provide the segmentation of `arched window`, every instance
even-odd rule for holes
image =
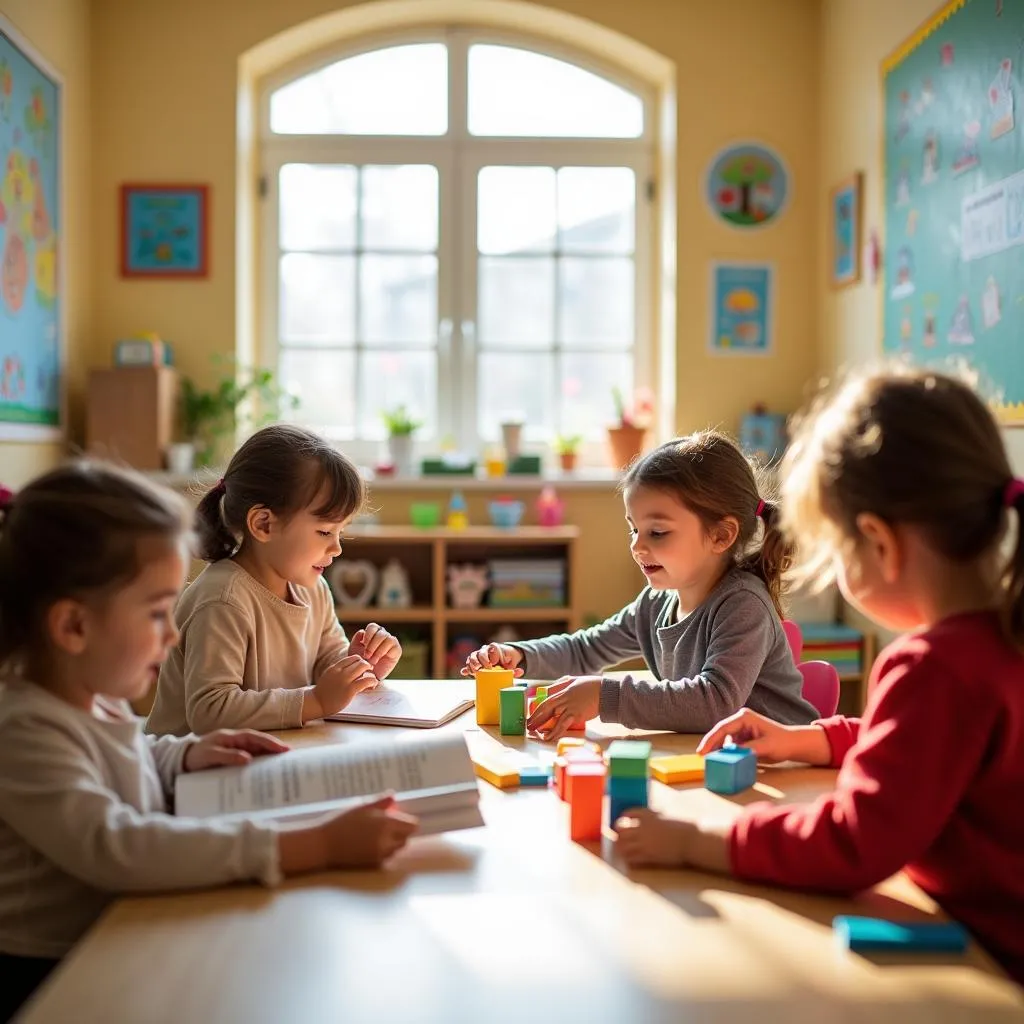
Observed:
[[[474,452],[480,440],[499,440],[502,420],[521,419],[528,443],[576,433],[597,442],[613,415],[612,388],[651,382],[650,198],[652,144],[648,101],[640,90],[560,54],[538,52],[521,42],[460,29],[342,56],[288,80],[269,83],[264,95],[261,150],[264,205],[263,355],[303,400],[296,417],[344,443],[354,457],[372,461],[385,431],[382,412],[402,404],[424,425],[416,437],[435,449],[445,439]]]

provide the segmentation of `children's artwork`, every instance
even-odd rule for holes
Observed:
[[[60,160],[62,85],[60,78],[15,30],[0,16],[0,440],[46,440],[61,437],[63,421],[62,369],[63,321],[60,251],[62,243]]]
[[[453,563],[447,566],[447,579],[450,607],[460,609],[474,609],[479,607],[489,582],[489,573],[486,565],[470,563],[463,564]]]
[[[123,277],[163,277],[172,278],[205,277],[208,271],[208,188],[204,185],[148,185],[126,184],[121,187],[121,273]]]
[[[856,282],[860,279],[862,174],[858,172],[833,188],[831,194],[832,236],[832,266],[831,275],[833,287],[842,287]]]
[[[773,311],[773,268],[770,264],[754,263],[714,262],[711,268],[711,316],[710,347],[712,354],[769,354],[772,349],[771,331]]]
[[[707,179],[707,197],[710,207],[720,218],[737,227],[751,227],[764,225],[774,220],[781,214],[788,197],[788,174],[779,156],[768,148],[754,143],[733,145],[719,153],[712,164]]]
[[[879,298],[883,307],[883,350],[922,366],[951,370],[967,362],[1002,423],[1024,425],[1024,367],[1019,340],[1024,334],[1024,135],[1015,120],[1024,59],[1024,0],[995,0],[947,0],[926,23],[883,61],[883,231],[888,250]]]

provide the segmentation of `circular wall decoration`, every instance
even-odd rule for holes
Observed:
[[[736,227],[742,228],[759,227],[776,221],[786,205],[789,189],[789,176],[781,158],[767,147],[754,143],[740,143],[722,150],[715,158],[708,173],[706,188],[708,203],[717,217]]]

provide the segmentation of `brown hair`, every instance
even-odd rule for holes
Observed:
[[[776,504],[761,497],[754,470],[735,442],[718,431],[706,430],[662,444],[629,467],[621,485],[622,490],[640,486],[657,489],[672,494],[710,529],[728,516],[737,519],[739,531],[732,550],[735,565],[755,574],[765,583],[777,612],[782,616],[783,577],[789,567],[791,551],[779,528],[779,510]],[[764,533],[759,544],[754,543],[759,515],[764,524]]]
[[[947,375],[899,366],[851,378],[832,395],[823,395],[798,423],[783,465],[784,527],[790,536],[800,536],[802,577],[827,576],[835,550],[859,540],[858,515],[870,512],[890,524],[905,523],[917,527],[934,550],[953,562],[965,562],[996,554],[1007,524],[1004,495],[1013,476],[997,425],[982,400],[968,384]],[[1024,648],[1024,531],[1018,530],[1016,547],[1001,577],[1005,592],[1001,612],[1004,630],[1013,643]],[[1024,516],[1024,494],[1011,496],[1019,516]]]
[[[323,493],[323,498],[312,512],[315,516],[331,521],[343,521],[362,508],[366,499],[365,484],[356,466],[325,439],[306,429],[288,424],[273,424],[255,433],[234,454],[222,479],[203,496],[196,511],[196,529],[199,536],[199,557],[210,562],[231,557],[246,534],[246,517],[252,507],[263,507],[285,519],[308,507]]]
[[[153,535],[175,539],[188,533],[188,504],[173,492],[152,483],[137,473],[99,462],[83,460],[63,466],[34,480],[15,496],[5,491],[0,506],[0,666],[43,645],[46,610],[60,599],[105,591],[131,580],[140,570],[137,541]]]

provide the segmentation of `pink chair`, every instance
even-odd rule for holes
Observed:
[[[799,664],[798,668],[803,678],[802,696],[816,708],[822,718],[834,715],[838,705],[840,693],[840,676],[835,666],[825,661],[810,661]]]
[[[782,625],[793,656],[794,663],[799,663],[802,652],[803,643],[802,632],[799,626],[796,622],[789,620],[783,620]]]

